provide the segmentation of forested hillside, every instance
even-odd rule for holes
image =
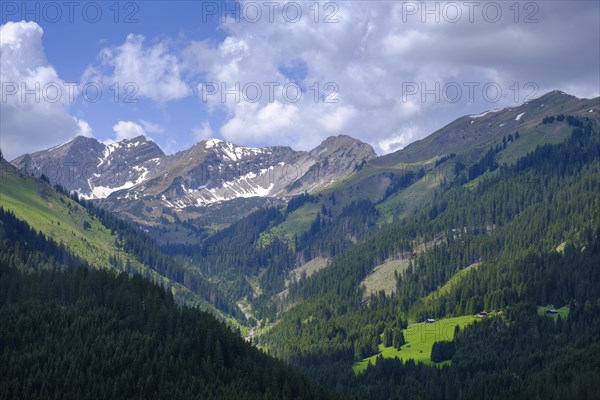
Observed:
[[[523,303],[514,304],[503,318],[490,318],[474,325],[457,335],[453,343],[451,366],[438,367],[415,363],[411,361],[404,363],[391,359],[379,359],[376,364],[357,377],[349,377],[345,384],[348,392],[363,398],[376,399],[402,398],[421,399],[546,399],[550,400],[569,399],[595,399],[600,391],[598,359],[600,355],[600,306],[597,302],[587,301],[583,304],[573,306],[567,319],[555,321],[545,316],[539,316],[531,305]],[[593,264],[588,267],[597,268],[596,262],[600,256],[596,247]]]
[[[184,262],[197,266],[206,276],[210,276],[232,299],[249,298],[252,302],[252,306],[256,317],[274,321],[282,303],[273,297],[286,288],[285,281],[291,270],[317,257],[335,257],[343,253],[357,241],[362,241],[377,229],[377,211],[371,202],[367,200],[356,201],[346,205],[336,203],[335,198],[322,199],[321,197],[304,194],[292,199],[285,209],[268,208],[261,209],[227,228],[209,237],[198,244],[162,246],[163,252],[177,257]],[[290,237],[285,232],[265,233],[290,217],[298,207],[307,204],[316,204],[317,200],[323,202],[306,232]]]
[[[0,32],[0,400],[189,400],[600,400],[600,1],[318,1],[129,1],[62,2],[2,1]]]
[[[57,243],[32,229],[9,212],[0,210],[0,399],[106,399],[157,398],[180,399],[333,399],[333,397],[281,362],[272,359],[243,341],[238,332],[234,332],[208,313],[175,304],[172,295],[137,275],[133,277],[110,270],[95,269]]]
[[[282,312],[294,304],[310,298],[315,293],[307,289],[312,283],[298,287],[303,271],[313,272],[313,262],[322,268],[348,252],[359,252],[353,261],[362,272],[357,274],[332,268],[328,273],[340,284],[338,276],[353,275],[353,282],[347,289],[354,294],[359,281],[366,287],[363,298],[380,289],[395,290],[394,274],[408,270],[400,289],[407,293],[403,301],[411,303],[423,298],[423,307],[454,308],[453,304],[442,299],[434,305],[427,296],[440,298],[434,290],[460,270],[480,265],[486,251],[486,259],[499,256],[499,248],[488,235],[515,217],[530,218],[526,208],[542,201],[553,205],[553,193],[562,186],[561,176],[555,176],[551,186],[521,193],[512,193],[528,185],[522,181],[532,178],[524,172],[506,187],[507,171],[524,170],[523,162],[535,164],[537,159],[528,158],[535,151],[543,158],[542,152],[568,140],[573,130],[588,131],[598,124],[596,109],[598,99],[578,99],[556,90],[513,109],[495,110],[478,115],[461,117],[428,137],[395,153],[376,158],[359,166],[353,174],[316,193],[305,193],[288,199],[287,206],[267,207],[251,214],[217,233],[207,232],[199,219],[176,223],[175,231],[181,226],[181,234],[173,234],[173,226],[149,229],[161,245],[162,251],[199,270],[225,293],[229,301],[239,303],[251,320],[261,320],[263,326],[277,321]],[[459,262],[451,262],[432,280],[415,283],[410,280],[416,264],[435,257],[441,260],[447,256],[460,258]],[[364,242],[377,234],[390,242],[376,257],[362,258]],[[487,186],[499,186],[483,195],[495,199],[479,198]],[[422,252],[438,243],[437,255]],[[554,247],[564,242],[557,233],[545,243],[560,239]],[[513,237],[531,244],[531,238],[517,235]],[[566,168],[553,162],[544,168]],[[544,170],[532,179],[546,179]],[[408,231],[389,228],[403,224]],[[505,230],[501,237],[512,238],[511,233]],[[474,298],[468,306],[461,304],[462,309],[473,307]],[[378,273],[371,274],[374,268],[382,265]],[[452,281],[446,289],[457,289]],[[576,158],[579,154],[563,155]],[[546,198],[537,198],[542,192]],[[298,297],[298,291],[307,293]]]
[[[446,383],[459,378],[460,397],[469,398],[476,395],[486,380],[494,380],[502,375],[506,365],[485,359],[489,357],[502,357],[494,344],[478,345],[486,337],[496,337],[513,347],[512,354],[523,362],[518,378],[490,391],[502,399],[517,392],[526,376],[525,367],[537,351],[548,359],[538,374],[543,382],[565,388],[574,385],[589,393],[595,384],[574,378],[589,365],[583,359],[566,372],[567,380],[551,384],[546,381],[555,375],[552,365],[562,365],[563,352],[519,345],[522,340],[531,340],[531,325],[551,336],[559,333],[539,321],[535,305],[553,304],[558,307],[569,303],[576,311],[560,324],[562,330],[573,332],[580,327],[581,336],[555,336],[556,340],[568,341],[579,350],[566,353],[578,358],[597,351],[599,335],[597,317],[600,295],[598,239],[600,230],[600,135],[597,125],[591,120],[573,119],[571,137],[562,144],[541,146],[511,166],[488,167],[482,176],[471,176],[464,170],[458,170],[454,183],[448,185],[428,204],[408,217],[385,227],[371,239],[352,248],[326,268],[290,289],[289,298],[299,303],[283,315],[282,320],[259,339],[275,355],[291,361],[316,379],[338,388],[357,385],[376,398],[388,398],[392,393],[427,398],[427,392],[412,392],[416,384],[402,385],[403,379],[419,381],[419,374],[438,376]],[[503,312],[481,326],[467,329],[457,341],[451,367],[440,370],[433,367],[403,365],[398,361],[388,361],[365,375],[382,373],[388,379],[408,371],[413,375],[395,380],[392,388],[375,389],[369,377],[361,376],[356,381],[350,368],[353,362],[377,352],[383,331],[400,331],[411,321],[450,316],[471,315],[485,310]],[[361,283],[373,268],[389,258],[407,252],[412,255],[408,269],[397,275],[396,290],[392,296],[376,293],[364,304]],[[529,394],[543,398],[544,389],[528,385]],[[482,375],[470,387],[471,374],[480,370]],[[461,278],[445,285],[455,274],[462,271]],[[537,346],[558,346],[553,342],[538,342]],[[461,376],[454,367],[468,365]],[[512,329],[496,331],[506,323]],[[476,346],[485,346],[475,354]]]

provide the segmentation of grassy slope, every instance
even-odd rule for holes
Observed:
[[[439,168],[428,169],[425,176],[407,188],[390,197],[383,202],[377,205],[376,207],[380,213],[382,222],[391,222],[394,216],[405,216],[422,204],[429,200],[433,195],[434,191],[439,188],[439,185],[444,177],[446,177],[447,173],[441,165]]]
[[[544,116],[561,114],[568,115],[574,115],[599,119],[599,98],[587,100],[577,98],[560,92],[554,91],[516,107],[503,109],[499,112],[488,112],[484,117],[476,118],[467,115],[459,118],[423,139],[413,142],[403,150],[372,160],[371,165],[384,166],[396,165],[400,162],[414,162],[427,158],[432,158],[453,152],[466,157],[467,163],[478,160],[493,144],[502,144],[502,138],[519,131],[521,135],[525,132],[529,132],[540,124]],[[516,116],[523,114],[517,121]],[[543,141],[547,139],[543,137],[539,138]],[[595,111],[589,113],[590,108]]]
[[[85,209],[72,200],[58,193],[51,187],[43,182],[21,174],[4,161],[0,161],[2,165],[2,173],[0,177],[0,206],[11,211],[20,219],[24,220],[34,229],[43,233],[57,242],[62,242],[74,254],[87,261],[96,268],[113,268],[108,259],[109,255],[115,255],[121,259],[124,265],[128,260],[131,265],[132,269],[164,287],[169,288],[178,301],[194,305],[211,312],[219,317],[233,324],[233,320],[210,305],[200,297],[183,286],[164,277],[142,264],[132,255],[126,253],[114,246],[116,237],[97,220],[89,215]],[[85,220],[92,227],[86,230],[83,226]]]
[[[433,302],[438,298],[443,295],[448,293],[450,289],[460,283],[460,282],[466,276],[474,269],[478,268],[482,263],[475,263],[459,271],[455,274],[442,286],[435,291],[431,293],[421,300],[423,303],[427,304]]]
[[[365,370],[370,363],[375,365],[378,355],[387,358],[399,358],[404,361],[411,359],[415,361],[430,364],[434,364],[430,359],[433,343],[437,341],[450,341],[454,339],[454,332],[456,325],[462,329],[476,320],[476,316],[463,316],[459,317],[449,318],[442,319],[430,324],[424,323],[410,324],[403,332],[406,342],[399,351],[392,347],[384,347],[382,343],[379,346],[379,353],[354,364],[352,368],[356,374]]]
[[[468,164],[482,156],[490,147],[502,143],[502,138],[519,130],[520,138],[508,144],[508,148],[497,155],[498,164],[511,164],[535,149],[539,145],[560,143],[570,135],[571,129],[566,122],[541,125],[544,116],[562,114],[599,119],[599,99],[581,100],[561,94],[553,93],[539,100],[535,100],[521,106],[498,113],[490,113],[486,117],[473,120],[471,117],[462,117],[424,139],[410,145],[404,150],[376,159],[365,169],[384,170],[383,166],[398,168],[408,165],[398,161],[414,161],[413,165],[426,165],[440,156],[454,152],[458,155],[457,160],[450,160],[436,168],[426,168],[427,173],[425,177],[408,188],[387,199],[377,206],[384,220],[389,220],[395,215],[405,215],[431,197],[443,178],[452,178],[455,163],[459,159]],[[473,131],[464,136],[471,136],[471,140],[458,140],[449,132],[466,132],[471,130],[473,121]],[[360,185],[361,175],[351,177],[353,185]],[[417,161],[424,155],[433,156],[429,160]],[[524,115],[516,122],[515,117],[523,111]],[[447,134],[447,138],[438,141]]]
[[[371,273],[359,284],[365,287],[363,298],[367,298],[372,294],[376,293],[382,290],[385,291],[386,295],[390,295],[396,290],[396,284],[395,271],[399,274],[405,271],[409,265],[410,259],[388,259],[383,263],[375,267]]]
[[[304,273],[307,279],[315,273],[324,268],[326,268],[330,260],[326,258],[317,257],[312,260],[301,266],[290,271],[289,276],[285,282],[287,288],[290,282],[294,280],[299,281]]]
[[[395,215],[405,216],[417,207],[430,199],[443,180],[448,180],[454,178],[454,166],[458,159],[478,159],[491,147],[502,143],[502,137],[519,130],[520,134],[519,140],[515,140],[496,156],[499,164],[511,164],[540,145],[561,143],[570,135],[571,129],[566,122],[541,125],[541,119],[546,115],[553,115],[559,111],[568,114],[591,116],[581,112],[591,107],[586,101],[576,109],[569,107],[545,111],[536,110],[535,116],[523,117],[516,123],[514,114],[521,109],[514,109],[500,120],[495,122],[506,123],[511,121],[518,125],[506,130],[496,132],[488,137],[481,133],[479,138],[458,151],[457,160],[452,159],[436,167],[434,165],[439,156],[410,163],[400,162],[383,166],[375,164],[371,165],[322,191],[319,203],[310,203],[297,209],[281,224],[271,229],[268,234],[273,234],[283,229],[290,239],[295,234],[299,235],[307,231],[323,203],[330,207],[332,206],[325,200],[334,192],[339,204],[347,204],[354,200],[366,198],[378,203],[389,182],[387,176],[391,173],[397,174],[408,171],[418,171],[422,166],[427,174],[412,185],[377,204],[381,222],[390,222]],[[440,146],[438,152],[441,156],[450,152]]]
[[[316,217],[317,213],[321,211],[321,205],[317,203],[308,203],[287,215],[283,222],[270,228],[261,234],[258,240],[259,243],[268,243],[275,237],[282,237],[282,234],[286,236],[287,240],[292,244],[295,235],[301,236],[305,232],[309,230],[312,223]],[[286,213],[284,209],[281,209],[282,213]]]
[[[381,223],[390,222],[396,216],[405,216],[417,207],[428,201],[444,179],[453,179],[455,162],[461,161],[469,165],[480,158],[490,147],[502,144],[502,138],[519,130],[520,138],[508,144],[507,148],[497,155],[498,164],[511,164],[540,145],[561,143],[570,135],[571,129],[566,122],[542,125],[542,118],[548,115],[574,115],[598,119],[598,99],[582,100],[556,92],[554,92],[528,103],[496,113],[490,113],[483,118],[473,119],[467,116],[458,119],[422,140],[415,142],[403,150],[372,160],[363,169],[332,185],[321,191],[318,203],[308,203],[291,213],[284,222],[270,229],[260,239],[267,240],[274,235],[280,236],[282,229],[289,239],[308,231],[313,220],[323,204],[335,211],[355,200],[367,198],[376,203],[379,211]],[[390,173],[398,174],[408,171],[417,171],[424,167],[426,175],[412,185],[382,201],[383,195],[390,182],[389,177]],[[454,151],[457,157],[435,167],[435,160]],[[328,200],[333,192],[337,200],[337,206],[333,206]],[[467,139],[460,140],[457,132],[462,132]],[[524,113],[518,121],[515,116]],[[588,113],[589,109],[594,109],[594,113]]]
[[[108,255],[118,255],[140,267],[142,266],[130,257],[114,247],[114,238],[109,231],[98,221],[90,217],[85,209],[73,201],[55,192],[50,186],[29,177],[24,177],[14,171],[8,171],[2,178],[0,188],[0,206],[12,211],[19,218],[25,221],[33,228],[44,233],[58,242],[62,242],[75,254],[86,260],[94,266],[109,268]],[[83,225],[86,220],[92,227],[87,230],[83,229]]]
[[[394,215],[404,216],[431,198],[441,182],[445,179],[449,180],[453,178],[453,171],[456,161],[450,160],[437,167],[428,169],[426,176],[407,188],[394,195],[376,206],[382,215],[382,219],[389,222]],[[520,138],[508,144],[507,148],[502,151],[497,155],[496,159],[499,164],[512,164],[540,145],[549,144],[557,144],[563,141],[570,135],[571,129],[566,122],[544,125],[539,125],[532,123],[519,127]],[[478,180],[488,177],[492,174],[488,171],[470,184],[475,185]],[[499,144],[497,140],[488,144]]]

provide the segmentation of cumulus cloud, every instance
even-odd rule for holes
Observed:
[[[1,94],[0,145],[6,158],[10,159],[25,153],[43,149],[68,140],[78,135],[92,136],[92,129],[85,120],[75,118],[69,114],[69,108],[75,97],[68,94],[74,91],[67,86],[47,59],[42,42],[43,30],[36,22],[8,22],[0,27],[0,79],[2,83]]]
[[[461,115],[478,113],[488,109],[514,106],[528,98],[557,88],[581,97],[594,97],[600,94],[598,30],[599,3],[582,1],[575,3],[563,1],[519,3],[519,14],[515,15],[510,3],[494,2],[502,8],[502,19],[492,22],[483,2],[470,11],[466,3],[456,2],[462,14],[458,21],[448,21],[455,15],[442,12],[447,3],[435,3],[442,13],[437,16],[423,13],[424,2],[337,2],[333,24],[323,21],[333,10],[318,2],[320,12],[316,22],[314,2],[302,3],[302,19],[293,23],[281,17],[281,9],[276,10],[274,21],[269,20],[269,10],[264,8],[260,21],[253,23],[227,18],[219,28],[219,39],[193,38],[151,38],[129,33],[122,43],[104,48],[99,54],[97,64],[89,67],[83,75],[82,81],[100,81],[104,85],[134,83],[139,88],[135,98],[146,98],[163,106],[168,102],[195,96],[180,102],[193,111],[194,100],[210,114],[200,113],[191,130],[196,140],[217,136],[244,145],[287,145],[300,149],[310,149],[330,135],[347,134],[371,143],[379,154],[394,151],[433,132]],[[78,133],[92,135],[88,124],[69,115],[67,102],[21,102],[14,96],[2,105],[2,147],[12,135],[13,151],[43,147]],[[9,23],[2,27],[2,81],[46,82],[57,81],[62,85],[57,73],[46,59],[41,41],[42,29],[35,23]],[[114,125],[115,140],[146,134],[162,134],[162,126],[136,117],[126,117]],[[501,95],[493,101],[485,96],[483,86],[489,82],[501,88]],[[214,83],[213,91],[207,92],[207,83]],[[414,13],[407,10],[410,4],[417,7]],[[178,131],[190,131],[188,126]]]
[[[129,34],[123,44],[119,46],[103,48],[99,55],[101,65],[94,67],[89,67],[83,77],[83,81],[100,81],[112,84],[117,83],[122,86],[134,84],[136,88],[136,97],[145,97],[163,103],[185,97],[191,93],[190,89],[181,77],[181,61],[177,55],[169,50],[169,41],[165,40],[156,42],[152,44],[147,44],[145,37],[141,35]]]
[[[395,133],[390,136],[383,139],[377,142],[377,147],[383,150],[384,153],[388,153],[396,151],[401,149],[405,147],[413,141],[414,141],[417,132],[414,126],[407,125],[401,128],[399,132]]]
[[[76,117],[76,120],[78,128],[78,135],[88,137],[93,137],[93,131],[89,124],[84,120],[78,119]]]
[[[218,130],[227,139],[244,144],[278,143],[307,149],[332,134],[346,133],[371,143],[380,154],[394,151],[430,133],[459,116],[497,107],[515,106],[532,93],[524,85],[533,82],[537,96],[554,89],[561,89],[583,97],[598,96],[599,78],[597,73],[599,54],[597,43],[598,5],[587,2],[570,3],[557,1],[537,4],[538,9],[521,9],[517,16],[502,2],[502,19],[493,22],[494,13],[481,5],[470,11],[460,2],[461,19],[453,22],[456,10],[440,11],[438,16],[423,13],[424,2],[413,2],[417,9],[414,14],[407,12],[407,2],[338,2],[337,23],[323,23],[324,11],[315,23],[313,3],[303,4],[303,19],[293,24],[276,15],[273,23],[266,17],[255,23],[236,22],[231,17],[221,26],[228,36],[221,43],[195,42],[183,51],[190,66],[200,68],[204,80],[225,86],[227,93],[223,98],[223,91],[207,96],[200,84],[197,91],[212,109],[224,109],[229,117]],[[274,101],[270,101],[265,88],[258,102],[252,104],[244,96],[244,84],[257,83],[263,87],[265,82],[276,82],[280,85],[274,92]],[[290,102],[280,88],[291,81],[302,87],[302,99]],[[498,99],[487,98],[482,86],[488,83],[496,84],[503,91]],[[285,74],[290,64],[302,64],[302,74]],[[460,89],[458,101],[448,101],[454,94],[443,90]],[[335,104],[323,101],[335,91]],[[476,83],[472,98],[467,86]],[[335,83],[335,90],[324,86],[330,82]]]
[[[199,141],[205,140],[210,138],[214,138],[215,134],[209,122],[208,121],[204,121],[200,126],[192,129],[192,132],[196,140]]]
[[[276,101],[261,106],[256,103],[248,104],[243,104],[235,109],[235,114],[221,128],[221,132],[226,139],[238,143],[258,143],[283,138],[284,133],[291,130],[294,124],[298,122],[298,108],[294,105],[284,104]]]
[[[146,135],[146,132],[142,126],[134,122],[130,121],[119,121],[119,122],[112,127],[112,128],[116,135],[114,141],[118,142],[127,139],[131,139],[139,136]],[[113,142],[112,140],[109,142]]]
[[[138,120],[143,127],[146,132],[159,134],[164,132],[164,130],[160,125],[147,121],[143,119]]]

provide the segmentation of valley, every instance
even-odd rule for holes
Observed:
[[[143,1],[47,2],[3,1],[0,18],[0,400],[600,400],[600,14],[599,0],[482,2],[372,1]]]

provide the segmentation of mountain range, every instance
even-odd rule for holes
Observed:
[[[165,154],[156,144],[142,136],[114,143],[104,144],[92,138],[78,137],[57,147],[31,154],[24,154],[11,162],[18,168],[36,176],[46,175],[53,184],[57,183],[70,191],[76,191],[85,199],[103,200],[109,209],[136,218],[145,219],[160,215],[163,208],[169,208],[181,214],[192,215],[194,210],[214,204],[241,198],[270,198],[283,200],[303,192],[316,192],[350,175],[366,162],[376,156],[371,146],[347,136],[330,137],[310,152],[295,151],[288,147],[276,147],[254,148],[239,146],[217,139],[205,140],[188,149],[170,156]],[[143,209],[136,215],[141,204]]]
[[[598,117],[597,101],[577,98],[560,91],[554,91],[517,107],[493,110],[460,118],[427,137],[393,153],[378,157],[370,145],[345,135],[329,137],[313,150],[306,152],[280,146],[257,148],[240,146],[218,139],[203,140],[189,149],[167,156],[157,144],[142,136],[105,145],[94,138],[79,137],[53,148],[18,157],[11,162],[16,168],[38,177],[44,174],[49,180],[100,204],[120,216],[137,222],[153,225],[172,214],[181,219],[207,217],[215,213],[232,216],[225,226],[261,206],[280,204],[301,193],[317,193],[340,184],[352,187],[376,202],[383,200],[393,180],[390,176],[416,166],[424,166],[444,156],[456,156],[453,162],[472,163],[491,147],[513,139],[516,134],[522,138],[501,161],[510,162],[532,150],[539,144],[558,142],[566,137],[568,131],[559,126],[541,126],[542,118],[550,113]]]

